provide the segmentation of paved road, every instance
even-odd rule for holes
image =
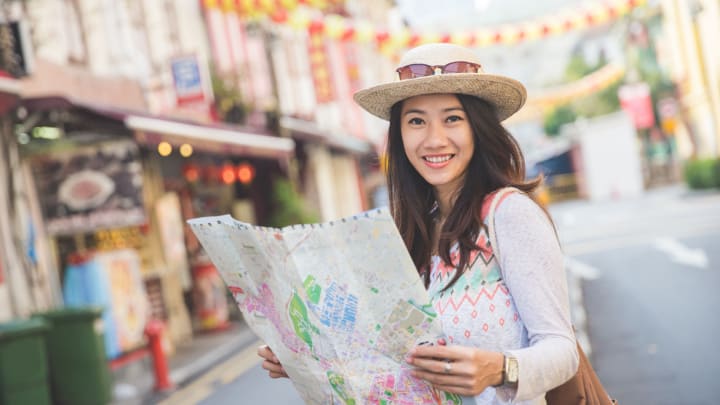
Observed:
[[[640,200],[606,204],[568,204],[553,208],[567,253],[577,262],[585,265],[584,300],[587,316],[587,326],[593,352],[592,359],[600,377],[610,392],[623,404],[651,405],[678,404],[720,404],[720,353],[716,341],[720,333],[720,295],[716,292],[720,284],[720,193],[688,193],[680,189],[674,188],[655,192]]]
[[[303,404],[302,400],[290,381],[286,379],[271,379],[267,377],[267,373],[261,368],[258,363],[245,373],[229,384],[218,388],[215,392],[199,404],[206,405],[245,404],[280,405]]]

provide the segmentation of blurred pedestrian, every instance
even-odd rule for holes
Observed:
[[[402,58],[397,70],[398,80],[362,90],[355,95],[356,102],[370,113],[389,121],[389,138],[387,144],[388,173],[387,178],[391,212],[441,321],[446,338],[438,344],[418,346],[408,353],[407,361],[414,369],[413,374],[441,390],[473,398],[477,404],[493,404],[511,401],[517,404],[545,404],[544,393],[572,378],[578,368],[578,355],[570,318],[568,292],[562,254],[550,216],[532,197],[542,179],[525,180],[524,158],[517,142],[501,123],[521,108],[526,98],[526,90],[520,82],[507,77],[485,73],[476,54],[469,49],[449,44],[427,44],[410,50]],[[271,377],[287,376],[281,365],[266,345],[258,350]]]

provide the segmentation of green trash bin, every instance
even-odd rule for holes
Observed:
[[[31,319],[0,324],[0,405],[30,404],[35,405],[51,405],[46,351],[45,344],[45,335],[48,329],[46,323],[39,319]]]
[[[111,401],[111,380],[108,362],[106,358],[103,336],[102,308],[96,307],[65,308],[35,315],[45,320],[49,326],[46,340],[49,363],[49,371],[53,400],[55,405],[105,405]]]

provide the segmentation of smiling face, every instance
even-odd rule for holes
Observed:
[[[435,189],[438,198],[445,199],[454,194],[463,183],[467,168],[474,152],[473,135],[467,115],[457,97],[452,94],[433,94],[413,97],[404,101],[400,116],[400,127],[405,154],[416,171]]]

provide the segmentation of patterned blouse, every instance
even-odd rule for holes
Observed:
[[[520,192],[507,193],[494,212],[483,212],[486,226],[493,220],[498,247],[492,246],[487,230],[481,231],[476,243],[482,248],[472,253],[469,268],[448,291],[442,290],[458,269],[444,263],[439,256],[433,256],[430,269],[431,278],[428,290],[435,308],[441,320],[448,344],[477,347],[484,350],[501,352],[519,359],[519,383],[517,389],[490,387],[474,398],[476,404],[545,404],[544,393],[572,377],[577,370],[578,358],[570,318],[567,282],[562,255],[554,230],[545,213],[526,195]],[[455,263],[459,251],[456,244],[450,252]],[[503,253],[495,255],[494,251],[501,249]]]

